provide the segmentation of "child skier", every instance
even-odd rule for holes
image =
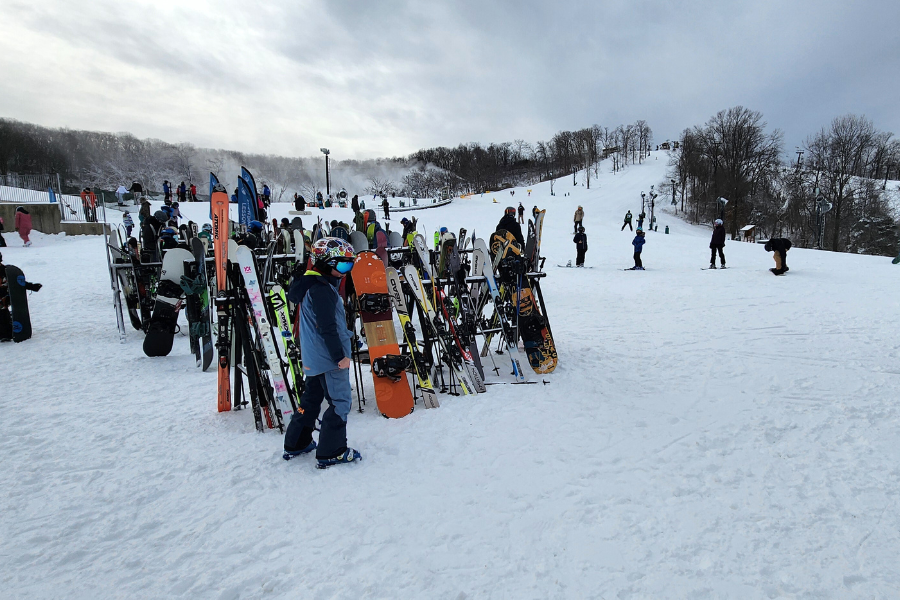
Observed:
[[[131,234],[134,227],[134,223],[129,211],[124,211],[122,221],[126,229],[126,236],[131,238]]]
[[[791,244],[790,240],[783,238],[772,238],[764,245],[764,249],[768,252],[772,252],[776,267],[769,270],[776,275],[782,275],[790,270],[786,263],[786,252],[791,248]]]
[[[628,210],[624,218],[624,222],[622,227],[620,231],[624,230],[625,226],[628,226],[631,231],[633,231],[634,230],[632,226],[632,214],[630,210]]]
[[[291,285],[288,300],[300,306],[300,339],[303,350],[303,369],[306,376],[306,387],[300,399],[298,410],[294,413],[286,430],[283,457],[286,460],[315,450],[319,468],[361,460],[359,451],[347,446],[346,425],[352,402],[349,372],[351,351],[351,332],[347,329],[344,305],[338,291],[342,278],[353,269],[354,254],[352,246],[346,241],[335,238],[324,238],[314,243],[310,251],[313,267]],[[323,401],[327,401],[328,407],[321,419],[318,446],[312,437]]]
[[[710,269],[716,269],[716,252],[718,251],[719,259],[720,257],[721,268],[726,268],[725,259],[723,249],[725,244],[726,234],[722,219],[716,219],[709,248],[711,249],[711,256]]]
[[[585,254],[588,249],[588,242],[584,227],[580,226],[578,229],[578,233],[574,236],[573,241],[576,246],[577,255],[576,260],[576,267],[584,267]]]
[[[632,243],[634,247],[634,253],[633,257],[636,265],[629,270],[644,270],[642,263],[641,256],[642,248],[645,243],[645,233],[641,227],[639,226],[636,231],[636,235]]]
[[[30,233],[32,229],[32,222],[31,217],[27,210],[24,207],[20,206],[16,208],[14,226],[15,230],[23,241],[25,247],[30,247],[32,244],[29,238]]]

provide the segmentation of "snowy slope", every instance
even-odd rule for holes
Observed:
[[[6,597],[403,598],[893,597],[900,586],[898,400],[897,268],[883,258],[791,249],[787,277],[771,276],[772,258],[758,245],[727,242],[728,271],[706,271],[710,230],[661,216],[659,233],[648,233],[643,272],[630,272],[632,233],[619,231],[625,210],[640,211],[640,192],[665,179],[665,153],[654,153],[646,164],[603,175],[590,191],[560,179],[551,199],[547,183],[516,191],[514,201],[549,209],[544,232],[549,276],[543,284],[561,363],[546,385],[494,386],[478,398],[441,396],[441,407],[391,421],[377,415],[368,385],[369,410],[350,414],[349,439],[365,456],[361,464],[316,471],[312,459],[281,461],[279,435],[254,433],[251,413],[215,413],[215,374],[197,372],[184,337],[167,358],[147,359],[136,331],[119,345],[102,243],[98,238],[35,236],[35,247],[22,250],[12,234],[3,258],[46,286],[31,298],[35,337],[27,343],[1,345],[0,442],[0,587]],[[423,231],[464,226],[484,236],[492,231],[510,197],[506,190],[419,212]],[[586,270],[556,268],[574,255],[571,214],[583,204],[590,241]],[[313,215],[348,218],[350,210],[328,209]],[[206,206],[186,206],[203,223]]]

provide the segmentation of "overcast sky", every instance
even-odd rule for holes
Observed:
[[[253,152],[308,156],[327,146],[336,159],[405,155],[420,148],[478,141],[547,140],[560,130],[647,120],[658,143],[707,120],[718,111],[739,104],[761,112],[771,128],[784,130],[786,153],[837,116],[851,112],[868,116],[879,129],[900,133],[900,0],[793,1],[663,0],[507,1],[314,1],[0,0],[0,116],[56,127],[131,132],[138,136]]]

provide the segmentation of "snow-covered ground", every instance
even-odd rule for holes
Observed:
[[[657,152],[643,165],[593,181],[591,191],[559,179],[551,199],[548,186],[476,196],[418,214],[427,235],[443,225],[489,235],[508,203],[547,208],[544,249],[548,274],[543,286],[561,363],[546,385],[492,386],[480,397],[441,397],[441,407],[394,421],[378,416],[367,380],[368,411],[349,415],[349,440],[365,457],[361,463],[317,472],[311,458],[282,462],[280,435],[255,433],[250,412],[216,413],[215,372],[198,372],[184,336],[168,358],[146,358],[137,331],[119,344],[101,238],[36,235],[28,250],[9,232],[3,256],[45,287],[30,298],[35,334],[28,343],[0,345],[0,494],[0,596],[12,598],[626,598],[895,597],[900,586],[900,444],[900,359],[897,269],[888,259],[795,249],[788,253],[788,276],[773,277],[771,256],[760,245],[727,242],[728,271],[706,271],[710,230],[661,214],[659,232],[647,233],[643,272],[622,271],[631,264],[631,233],[619,231],[625,211],[640,212],[640,192],[665,180],[666,153]],[[573,257],[572,215],[578,203],[585,206],[589,270],[557,268]],[[203,223],[209,209],[188,204],[183,211]],[[349,209],[328,209],[312,215],[349,218]],[[287,216],[288,205],[277,205],[272,216]]]

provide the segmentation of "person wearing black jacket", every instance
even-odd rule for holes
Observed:
[[[524,249],[524,240],[521,228],[516,219],[516,209],[511,206],[505,209],[505,213],[497,225],[496,230],[500,230],[502,229],[512,233],[518,244]]]
[[[769,270],[776,275],[782,275],[790,270],[786,263],[786,252],[791,248],[791,244],[790,240],[783,238],[774,238],[765,243],[764,249],[768,252],[773,252],[776,267]]]
[[[722,219],[716,219],[709,248],[711,249],[711,256],[710,269],[716,269],[716,256],[717,250],[720,260],[721,268],[726,268],[726,263],[723,250],[725,244],[726,234]]]
[[[588,240],[583,226],[579,226],[578,233],[574,236],[573,241],[576,245],[577,254],[576,261],[576,267],[584,267],[585,254],[588,249]]]
[[[359,212],[360,212],[360,206],[359,202],[358,195],[354,195],[351,201],[351,208],[354,213],[355,214]]]

